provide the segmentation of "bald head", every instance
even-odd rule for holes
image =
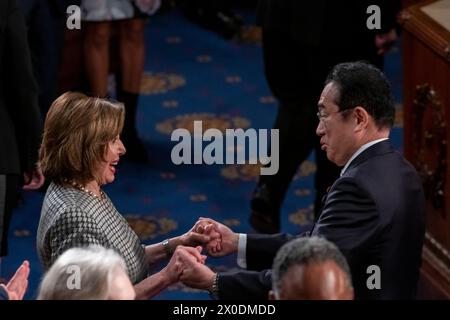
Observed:
[[[323,238],[312,237],[310,238],[298,238],[284,245],[279,251],[274,261],[272,278],[273,290],[270,297],[284,300],[346,300],[353,299],[354,294],[348,265],[344,257],[335,245]]]
[[[349,300],[353,299],[353,289],[349,282],[346,274],[334,261],[330,260],[322,263],[313,263],[306,265],[292,265],[287,271],[282,279],[279,294],[279,299],[284,300]]]

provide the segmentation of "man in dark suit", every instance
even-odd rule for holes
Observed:
[[[337,64],[328,76],[318,104],[319,108],[317,133],[320,137],[320,144],[328,159],[343,168],[340,176],[333,185],[326,196],[321,214],[311,231],[311,235],[321,236],[336,244],[347,260],[350,267],[356,299],[415,299],[421,261],[421,254],[425,228],[425,202],[421,182],[416,171],[398,152],[394,151],[388,139],[394,120],[394,106],[388,81],[378,68],[362,62]],[[193,264],[183,274],[182,280],[189,285],[203,284],[222,299],[265,299],[270,288],[271,273],[269,269],[277,250],[293,237],[285,234],[267,235],[254,235],[236,234],[225,226],[210,219],[203,219],[204,223],[197,226],[197,232],[217,233],[207,247],[211,255],[220,256],[237,252],[239,265],[253,271],[243,271],[232,273],[215,274],[204,266]]]
[[[0,133],[1,152],[0,167],[0,257],[7,255],[7,238],[11,212],[16,202],[17,188],[21,183],[25,181],[24,189],[38,189],[43,183],[43,177],[36,168],[37,156],[41,136],[41,123],[38,105],[37,87],[32,72],[30,55],[27,40],[27,32],[23,15],[16,0],[2,0],[0,4]]]
[[[381,69],[383,64],[383,53],[388,45],[395,39],[396,15],[400,8],[400,0],[351,0],[343,1],[329,0],[309,1],[287,0],[260,0],[258,8],[258,20],[262,27],[262,41],[265,75],[270,88],[279,103],[274,128],[279,129],[279,171],[274,175],[260,176],[251,201],[250,223],[255,230],[262,233],[280,233],[280,212],[285,195],[299,166],[314,149],[317,168],[315,176],[315,196],[314,211],[316,219],[321,209],[321,200],[327,189],[339,176],[339,170],[320,150],[319,140],[314,133],[318,123],[315,115],[317,99],[322,89],[323,81],[333,66],[341,62],[363,60],[367,61]],[[371,5],[378,5],[381,11],[381,22],[380,29],[368,29],[367,22],[370,16],[366,10]]]

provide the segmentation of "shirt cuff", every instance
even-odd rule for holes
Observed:
[[[240,233],[239,236],[238,244],[237,263],[238,266],[245,269],[247,268],[246,257],[246,250],[247,238],[247,234],[244,234]]]

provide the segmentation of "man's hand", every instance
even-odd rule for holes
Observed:
[[[200,217],[198,225],[198,232],[209,235],[212,239],[206,246],[209,255],[216,257],[221,257],[233,253],[237,252],[238,246],[239,234],[234,232],[229,228],[223,224],[219,223],[212,219],[208,218],[204,218]]]
[[[192,258],[192,255],[186,252],[180,252],[179,256],[180,260],[183,265],[183,269],[181,274],[180,279],[184,284],[192,288],[201,289],[206,290],[212,287],[214,278],[214,272],[205,265],[197,260]],[[201,247],[197,247],[200,248],[201,251]]]
[[[24,261],[20,267],[19,267],[14,275],[11,279],[6,286],[2,284],[0,286],[4,287],[9,296],[9,300],[22,300],[25,293],[28,287],[28,279],[30,272],[30,267],[28,261]]]
[[[25,172],[23,175],[24,180],[24,184],[23,189],[26,190],[35,190],[39,189],[43,185],[45,181],[45,177],[44,177],[40,168],[37,168],[31,172]]]
[[[176,246],[183,245],[181,246],[195,247],[201,245],[207,244],[211,240],[210,235],[206,234],[203,234],[203,232],[198,232],[196,231],[197,227],[197,224],[184,234],[178,237],[172,238],[171,240],[175,245]]]
[[[396,30],[394,28],[389,31],[389,32],[382,34],[377,34],[375,37],[375,44],[378,49],[377,54],[383,54],[389,51],[393,46],[398,37],[397,34]]]
[[[220,248],[222,240],[221,234],[216,230],[215,225],[216,224],[211,223],[212,219],[207,219],[199,218],[199,219],[196,223],[193,228],[193,229],[195,233],[202,234],[210,239],[209,240],[206,244],[207,249],[208,248]]]

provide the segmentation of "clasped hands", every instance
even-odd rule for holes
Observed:
[[[172,280],[173,283],[180,281],[189,287],[206,290],[212,287],[215,273],[205,265],[206,255],[202,255],[202,251],[204,247],[209,256],[220,257],[233,253],[237,251],[239,235],[226,226],[211,219],[207,218],[199,218],[193,228],[181,237],[184,237],[183,245],[179,245],[176,249],[170,261],[164,270]]]

